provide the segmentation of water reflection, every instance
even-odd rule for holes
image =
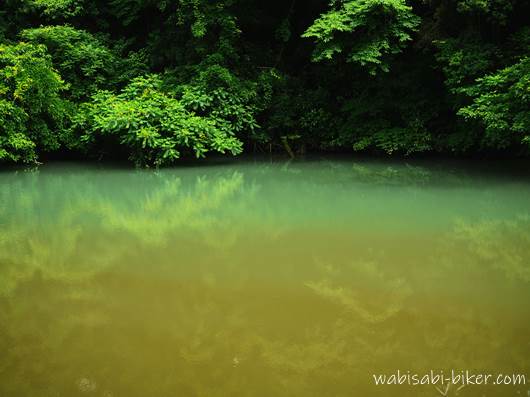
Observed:
[[[15,175],[8,173],[0,174],[0,396],[264,396],[439,395],[435,388],[374,387],[371,374],[400,370],[465,369],[476,371],[530,374],[529,335],[530,186],[525,180],[499,181],[494,178],[414,166],[319,162],[192,168],[155,172],[59,167]],[[459,390],[460,395],[511,395],[525,388],[476,387]]]

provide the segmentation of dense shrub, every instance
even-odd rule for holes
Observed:
[[[234,135],[224,120],[200,116],[186,109],[183,103],[170,94],[162,90],[162,81],[157,75],[135,78],[127,87],[118,94],[107,91],[100,91],[92,96],[91,100],[82,105],[75,121],[73,129],[77,132],[84,148],[97,148],[100,143],[106,139],[117,145],[124,146],[129,153],[130,159],[139,165],[164,165],[172,163],[184,153],[191,153],[197,157],[203,157],[209,152],[213,151],[221,153],[229,152],[235,155],[241,151],[241,143]]]
[[[255,117],[258,109],[256,104],[257,98],[256,84],[239,79],[225,67],[217,64],[197,67],[195,76],[189,83],[178,85],[175,91],[180,97],[182,105],[190,112],[212,119],[220,129],[225,129],[226,134],[237,135],[241,137],[253,135],[258,127]]]

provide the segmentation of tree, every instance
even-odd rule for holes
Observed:
[[[389,71],[388,55],[400,53],[406,44],[413,39],[411,35],[417,28],[421,19],[412,13],[412,8],[406,5],[405,0],[354,0],[344,1],[332,0],[330,4],[331,10],[323,14],[308,28],[302,37],[314,38],[317,44],[314,54],[314,60],[319,61],[326,59],[332,59],[336,54],[346,52],[346,58],[348,62],[356,63],[366,68],[373,74],[378,70]]]
[[[14,45],[0,45],[0,161],[17,161],[29,163],[37,161],[39,153],[56,150],[60,147],[63,140],[63,133],[71,111],[71,105],[60,97],[65,88],[65,84],[56,71],[52,67],[51,60],[44,46],[25,43],[22,42]]]
[[[524,57],[518,62],[489,75],[477,79],[475,84],[463,91],[472,98],[473,103],[458,110],[458,114],[469,120],[477,120],[485,127],[484,143],[490,146],[503,148],[519,144],[523,144],[530,148],[530,57]]]

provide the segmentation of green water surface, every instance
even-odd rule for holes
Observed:
[[[468,370],[480,373],[527,374],[526,386],[469,386],[444,390],[447,396],[526,396],[530,389],[530,178],[520,168],[488,164],[383,162],[343,160],[285,161],[243,160],[159,170],[136,170],[120,166],[55,163],[31,170],[4,170],[0,172],[0,397],[112,397],[321,396],[442,396],[433,386],[374,386],[373,373]]]

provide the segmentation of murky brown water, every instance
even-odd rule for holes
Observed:
[[[469,370],[476,373],[527,374],[527,385],[450,387],[447,396],[527,396],[530,391],[530,178],[491,168],[471,170],[463,166],[341,161],[317,161],[285,163],[252,162],[150,171],[65,164],[48,165],[37,171],[0,171],[0,397],[62,397],[85,396],[115,397],[240,396],[442,396],[432,385],[374,386],[373,373]]]

